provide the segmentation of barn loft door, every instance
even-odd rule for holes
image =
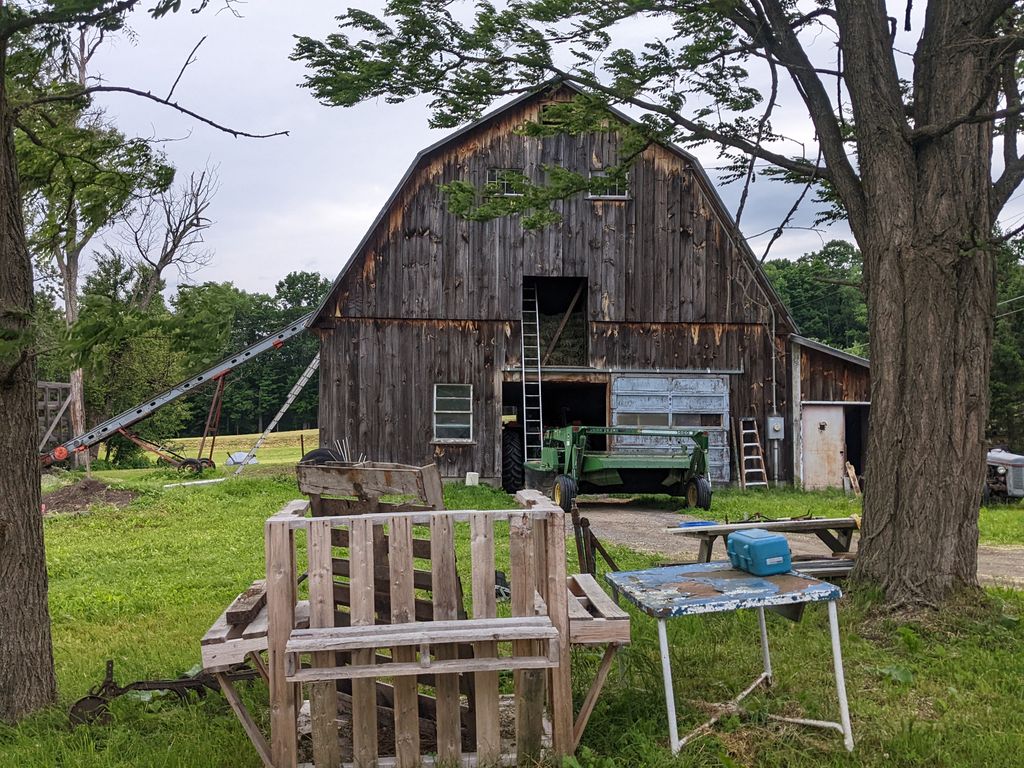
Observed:
[[[619,375],[614,377],[612,383],[612,424],[618,426],[651,426],[693,428],[708,432],[710,446],[708,460],[712,481],[720,483],[729,482],[730,460],[728,435],[729,425],[729,384],[727,376],[694,374],[683,376]],[[612,450],[669,452],[680,443],[674,439],[631,436],[613,437]]]

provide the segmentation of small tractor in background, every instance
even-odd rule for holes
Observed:
[[[699,430],[669,428],[568,426],[545,431],[540,458],[524,462],[527,486],[551,491],[553,500],[568,512],[577,493],[660,493],[683,497],[690,508],[710,509],[712,493],[707,464],[708,434]],[[678,439],[680,444],[670,452],[655,451],[641,447],[602,451],[597,446],[609,443],[613,438],[626,436]]]
[[[995,500],[1006,501],[1024,498],[1024,456],[1017,454],[1011,453],[1001,448],[996,448],[987,453],[987,469],[986,482],[983,492],[983,503],[987,503],[990,499]]]

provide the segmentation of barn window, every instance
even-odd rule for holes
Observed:
[[[468,442],[472,440],[472,385],[458,384],[434,384],[434,442]]]
[[[722,413],[672,413],[672,427],[722,427]]]
[[[489,168],[487,172],[486,191],[490,196],[521,196],[526,183],[522,168]]]
[[[620,412],[617,416],[617,423],[621,426],[646,427],[665,427],[669,426],[669,418],[667,413],[660,413],[627,412]]]
[[[588,199],[611,200],[629,200],[629,177],[628,172],[615,172],[615,169],[606,168],[599,170],[591,170],[590,175],[592,187],[588,195]]]
[[[550,102],[542,105],[540,112],[540,124],[547,126],[561,126],[565,121],[568,104],[565,102]]]

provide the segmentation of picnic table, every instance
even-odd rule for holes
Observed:
[[[700,540],[700,547],[698,557],[699,562],[710,562],[715,541],[719,537],[725,539],[734,532],[757,528],[782,533],[809,534],[816,536],[829,547],[834,554],[848,554],[852,543],[853,532],[859,528],[859,521],[853,517],[840,518],[802,518],[786,520],[747,521],[738,523],[709,523],[689,522],[666,530],[671,533],[686,535]]]
[[[724,715],[738,710],[739,702],[761,685],[771,686],[772,670],[764,608],[796,606],[812,602],[827,602],[834,667],[841,722],[770,716],[774,720],[836,730],[843,734],[846,750],[852,751],[853,745],[839,635],[836,602],[841,596],[841,589],[831,584],[794,572],[765,577],[760,577],[732,568],[728,562],[650,568],[644,570],[607,573],[606,578],[611,585],[644,612],[657,620],[660,652],[672,752],[677,753],[689,741],[706,732]],[[719,709],[714,716],[683,738],[679,738],[666,627],[666,621],[671,618],[735,611],[755,608],[758,613],[764,671],[741,693]]]

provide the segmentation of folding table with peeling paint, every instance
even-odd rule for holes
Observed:
[[[841,652],[836,603],[842,591],[834,585],[794,572],[765,577],[760,577],[735,569],[726,561],[610,573],[606,577],[609,583],[643,611],[658,620],[658,632],[672,751],[676,754],[688,742],[706,731],[725,714],[736,711],[739,702],[759,686],[772,684],[772,673],[764,608],[779,610],[800,609],[808,602],[827,602],[835,675],[839,702],[840,722],[770,716],[776,720],[837,730],[843,734],[846,749],[852,751],[853,745]],[[670,618],[755,608],[758,612],[764,671],[757,679],[709,720],[680,740],[678,732],[665,621]]]

